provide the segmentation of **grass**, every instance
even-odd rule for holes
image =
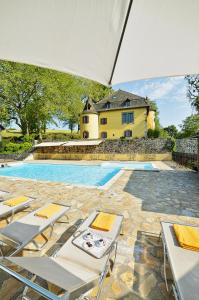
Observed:
[[[20,130],[12,129],[6,129],[1,132],[2,137],[6,138],[13,137],[18,137],[22,136],[22,134]],[[70,130],[54,129],[47,129],[46,132],[46,134],[57,134],[55,133],[62,134],[71,134]],[[75,133],[76,133],[76,131],[72,132]]]
[[[2,137],[6,138],[13,137],[18,137],[22,136],[22,133],[20,131],[12,129],[6,129],[8,130],[3,130],[1,133]]]

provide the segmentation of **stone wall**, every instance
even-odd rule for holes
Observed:
[[[197,138],[186,138],[184,139],[178,139],[176,140],[176,144],[175,151],[172,156],[173,160],[180,164],[192,169],[197,170],[199,170],[199,157],[198,152],[199,142]]]
[[[18,161],[26,159],[30,154],[31,153],[35,150],[33,148],[23,153],[19,154],[15,153],[9,154],[0,154],[0,160],[20,160]]]
[[[122,140],[104,140],[101,144],[93,146],[60,146],[44,147],[40,147],[36,148],[35,152],[38,153],[83,153],[81,154],[91,153],[95,154],[99,153],[108,154],[112,153],[125,154],[129,153],[130,154],[137,153],[142,154],[157,154],[171,152],[172,144],[169,139],[148,139],[140,138],[142,139]]]
[[[176,142],[176,147],[175,152],[184,153],[197,154],[198,152],[198,143],[197,138],[187,138],[183,139],[177,139]]]
[[[35,159],[48,159],[83,160],[137,160],[141,161],[156,160],[171,160],[172,156],[171,154],[172,142],[168,139],[147,139],[141,138],[143,139],[121,140],[104,140],[101,144],[93,146],[62,146],[40,147],[36,148],[33,155]]]

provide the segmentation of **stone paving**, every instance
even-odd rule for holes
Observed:
[[[52,200],[73,206],[69,215],[71,225],[77,220],[86,217],[94,208],[107,209],[124,214],[123,234],[119,238],[118,254],[115,267],[111,276],[106,278],[101,299],[106,300],[139,300],[143,299],[156,300],[169,300],[173,299],[172,293],[168,294],[165,287],[163,276],[163,258],[162,245],[158,236],[160,232],[160,221],[165,220],[197,224],[199,224],[199,174],[183,169],[181,170],[162,170],[158,172],[125,171],[119,179],[107,190],[92,189],[68,186],[60,183],[53,183],[39,182],[27,180],[13,180],[3,177],[0,180],[0,190],[6,190],[16,195],[21,194],[25,194],[37,198],[31,208],[38,208],[47,201]],[[31,251],[32,245],[29,245],[29,249],[23,251],[21,255],[26,256],[50,254],[54,248],[57,241],[64,242],[67,238],[70,226],[63,223],[59,223],[55,225],[53,237],[43,250],[39,252]],[[21,299],[21,284],[2,272],[0,274],[0,299],[9,300]],[[32,293],[31,291],[31,299],[43,299]],[[91,291],[90,296],[94,299],[97,289]],[[26,212],[16,214],[16,219],[19,218]],[[38,236],[37,241],[42,243],[42,237]],[[5,226],[5,222],[1,220],[0,227]],[[170,273],[169,266],[168,267],[168,273]]]

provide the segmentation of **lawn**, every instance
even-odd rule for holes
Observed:
[[[7,129],[1,132],[2,136],[2,137],[6,138],[13,137],[18,137],[22,136],[22,134],[20,130],[12,129]],[[47,129],[46,132],[47,136],[49,134],[69,134],[69,135],[71,134],[70,130],[56,129]],[[76,131],[73,132],[76,133]]]

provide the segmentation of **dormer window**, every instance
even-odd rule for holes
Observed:
[[[110,102],[106,102],[108,103],[105,103],[105,108],[109,109],[111,107],[111,103]]]
[[[130,105],[130,100],[128,98],[124,103],[124,107],[129,107]]]
[[[87,109],[90,110],[91,109],[91,105],[89,104],[88,103]]]

